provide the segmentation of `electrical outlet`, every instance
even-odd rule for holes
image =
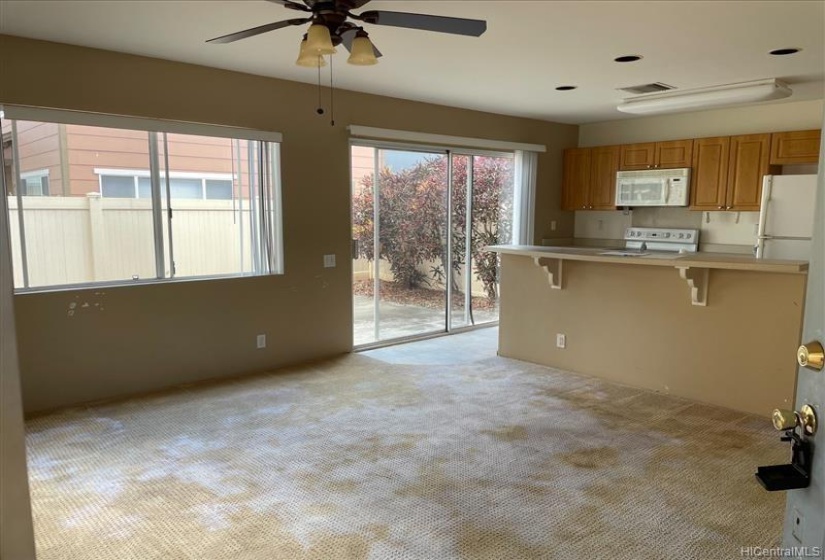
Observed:
[[[330,254],[328,255],[324,255],[323,259],[324,267],[327,268],[332,268],[336,266],[336,255],[334,254]]]
[[[554,220],[555,221],[551,221],[550,226],[551,231],[556,231],[557,226],[557,222]]]
[[[803,528],[803,519],[798,509],[794,509],[792,515],[792,537],[802,544]]]
[[[261,349],[266,348],[266,335],[264,334],[261,334],[257,335],[256,340],[257,349]]]
[[[565,349],[566,345],[566,335],[560,333],[556,335],[556,344],[557,348]]]

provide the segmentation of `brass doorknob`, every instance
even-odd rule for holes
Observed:
[[[772,424],[776,430],[781,431],[791,429],[796,427],[798,423],[798,419],[795,412],[791,410],[779,409],[774,409],[772,416]]]
[[[825,365],[825,352],[821,343],[817,341],[813,341],[799,347],[797,354],[797,360],[800,366],[818,371],[822,370]]]
[[[804,405],[799,412],[781,409],[774,409],[772,416],[772,423],[775,429],[779,431],[783,431],[795,428],[801,426],[805,434],[811,436],[815,435],[818,425],[816,413],[814,409],[809,405]]]

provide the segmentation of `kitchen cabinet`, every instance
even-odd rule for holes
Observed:
[[[770,134],[755,134],[726,137],[705,138],[695,140],[692,164],[691,209],[704,210],[758,211],[760,206],[763,175],[775,173],[777,169],[770,165]]]
[[[691,209],[702,210],[723,210],[726,204],[726,194],[730,145],[730,137],[699,138],[694,141],[691,177]]]
[[[821,130],[812,130],[775,133],[771,135],[771,147],[770,164],[775,165],[800,164],[818,164],[821,136]]]
[[[564,155],[563,186],[562,208],[566,210],[615,210],[615,182],[619,164],[620,146],[606,146],[592,148],[577,148],[565,150]]]
[[[589,190],[591,166],[591,148],[574,148],[564,150],[562,195],[562,209],[567,210],[576,210],[587,209],[589,202]]]
[[[728,210],[747,211],[758,211],[761,204],[762,176],[779,171],[770,167],[770,134],[765,134],[731,136],[726,206]]]
[[[638,170],[658,168],[679,168],[690,167],[692,158],[693,144],[693,139],[621,145],[620,170]]]

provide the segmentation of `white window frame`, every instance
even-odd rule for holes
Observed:
[[[152,134],[162,135],[170,133],[205,136],[258,142],[258,156],[268,153],[268,165],[259,164],[257,186],[250,185],[256,192],[256,213],[260,229],[252,234],[265,249],[253,255],[253,272],[177,277],[174,273],[174,261],[167,264],[164,235],[156,226],[162,221],[161,214],[172,210],[163,207],[158,185],[153,185],[152,210],[155,223],[154,242],[157,277],[29,287],[25,235],[22,213],[23,206],[19,204],[20,248],[22,254],[24,287],[15,288],[15,293],[50,292],[99,287],[112,287],[254,276],[284,275],[282,195],[280,145],[283,140],[281,133],[216,125],[149,119],[74,111],[11,105],[0,106],[0,118],[18,121],[47,122],[146,131],[150,133],[150,152]],[[169,177],[201,179],[202,193],[205,199],[205,180],[234,180],[233,174],[186,172],[170,172]],[[103,174],[135,177],[135,195],[138,194],[138,177],[151,177],[151,171],[95,168],[98,178],[99,191],[102,195],[100,170]],[[17,178],[28,176],[48,176],[48,168],[44,173],[38,171],[18,173]],[[0,192],[6,196],[4,177],[0,174]],[[162,180],[167,176],[162,172],[154,175]]]
[[[21,182],[28,179],[37,178],[44,178],[50,179],[50,169],[41,169],[39,170],[29,171],[20,173],[19,176]],[[44,195],[42,191],[42,180],[40,186],[41,191],[39,195],[28,195],[28,188],[26,193],[24,196],[48,196],[48,193]]]

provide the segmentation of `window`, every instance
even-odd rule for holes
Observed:
[[[209,178],[201,177],[193,178],[191,173],[170,171],[168,175],[172,198],[202,199],[217,200],[233,200],[233,178],[231,174],[211,174]],[[100,191],[102,196],[108,198],[151,198],[151,183],[148,171],[133,170],[123,171],[119,170],[95,169],[95,173],[100,176]],[[160,186],[165,197],[166,188],[165,179]]]
[[[48,170],[39,170],[33,172],[21,173],[21,194],[24,196],[49,196],[49,174]]]
[[[16,289],[28,289],[102,283],[131,283],[148,280],[283,273],[279,169],[279,135],[273,133],[59,111],[6,106],[2,129],[10,149],[4,151],[12,180],[4,179],[4,191],[8,195],[15,284]],[[62,144],[42,140],[60,136]],[[43,145],[55,145],[54,151],[42,150]],[[11,183],[21,186],[15,193]]]

